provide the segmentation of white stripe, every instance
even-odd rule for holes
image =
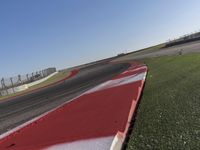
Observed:
[[[124,136],[123,138],[122,135],[121,136],[119,132],[118,132],[115,137],[112,143],[110,150],[121,150],[124,140]],[[123,133],[122,132],[122,134],[123,134]]]
[[[40,115],[22,124],[4,133],[0,135],[0,140],[4,138],[9,136],[10,135],[23,128],[36,121],[46,116],[50,113],[62,107],[66,104],[69,103],[74,100],[84,95],[86,93],[82,93],[82,94],[75,97],[70,100],[65,102],[58,106]]]
[[[110,136],[108,137],[94,138],[92,139],[76,141],[75,142],[59,144],[48,147],[46,150],[110,150],[111,145],[114,138],[114,136]]]
[[[123,72],[122,74],[124,74],[137,71],[148,68],[145,66],[141,66],[143,67],[135,68],[131,69]]]
[[[131,75],[129,76],[117,79],[108,81],[86,92],[86,94],[92,93],[98,91],[103,90],[114,87],[123,85],[135,82],[142,80],[143,80],[146,75],[146,72],[143,72],[143,73]]]

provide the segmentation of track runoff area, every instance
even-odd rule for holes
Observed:
[[[125,71],[111,79],[89,90],[77,97],[59,107],[16,128],[11,131],[0,136],[0,149],[2,150],[6,149],[19,150],[35,150],[39,149],[56,150],[64,149],[75,150],[118,150],[122,148],[124,142],[134,113],[135,113],[144,84],[147,72],[147,67],[143,64],[135,62],[130,62],[131,66]]]

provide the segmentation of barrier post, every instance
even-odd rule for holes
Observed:
[[[29,82],[29,79],[28,74],[26,74],[27,82]]]
[[[4,78],[3,77],[1,81],[2,87],[6,92],[8,96],[8,91],[6,87]]]
[[[13,81],[11,76],[10,80],[12,85],[13,94],[14,93],[15,93]]]

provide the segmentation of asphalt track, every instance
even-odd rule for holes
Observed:
[[[147,50],[140,54],[134,53],[128,55],[122,56],[118,58],[113,60],[113,62],[124,61],[138,60],[146,58],[151,58],[163,56],[168,56],[179,55],[181,49],[182,53],[183,54],[196,53],[200,53],[200,40],[198,41],[192,42],[183,44],[170,47],[164,48],[158,49],[160,50],[153,51],[149,51]]]
[[[130,65],[126,63],[121,64],[109,64],[99,65],[85,69],[80,70],[77,75],[63,82],[38,91],[21,96],[5,101],[0,102],[0,134],[2,134],[26,122],[31,119],[40,115],[47,111],[48,111],[66,102],[79,95],[85,91],[101,83],[106,81],[127,69]]]

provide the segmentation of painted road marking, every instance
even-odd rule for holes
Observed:
[[[69,143],[60,144],[51,146],[46,149],[49,150],[69,150],[67,149],[74,150],[95,150],[93,149],[98,150],[105,150],[110,148],[111,146],[111,144],[114,139],[114,137],[112,136],[108,136],[110,137],[97,138],[85,140],[82,140]]]
[[[146,72],[142,72],[144,73],[136,74],[135,74],[121,78],[113,80],[108,81],[92,89],[85,93],[87,94],[95,92],[102,90],[105,90],[106,89],[115,87],[120,86],[127,84],[128,84],[138,81],[143,80],[144,76],[146,76]]]

